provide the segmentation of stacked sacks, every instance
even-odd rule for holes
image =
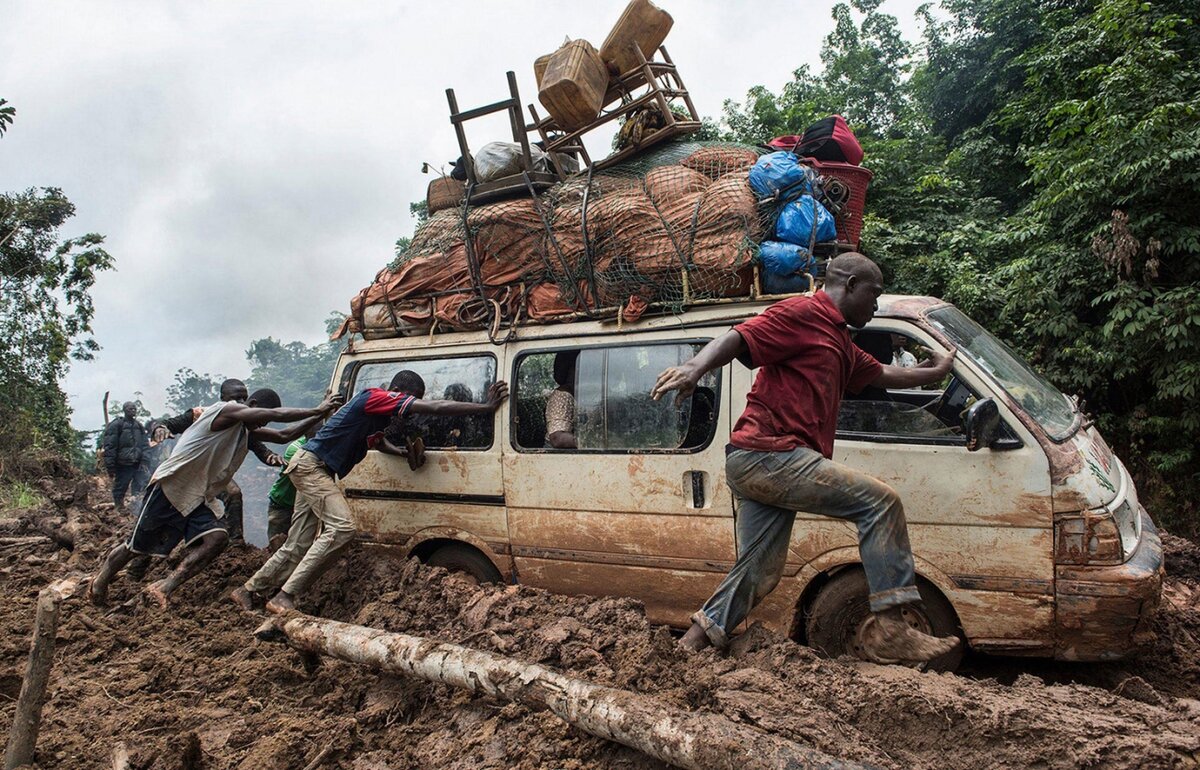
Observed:
[[[677,308],[698,299],[748,294],[751,261],[764,230],[755,195],[746,178],[758,151],[745,146],[678,143],[643,155],[639,160],[591,176],[577,175],[548,190],[537,199],[519,198],[486,205],[437,212],[419,227],[407,249],[352,301],[352,313],[343,331],[360,331],[372,337],[455,329],[483,329],[500,322],[560,320],[596,308],[643,308],[654,302]]]
[[[761,229],[756,198],[745,177],[735,172],[721,177],[707,189],[699,202],[690,247],[691,262],[698,270],[690,271],[690,291],[717,296],[740,296],[748,293],[756,242],[761,238]]]
[[[817,174],[789,151],[779,151],[762,156],[749,171],[748,182],[754,193],[781,204],[773,229],[775,240],[761,243],[759,258],[764,267],[764,287],[768,293],[784,293],[803,290],[811,285],[805,274],[814,267],[813,250],[817,243],[835,240],[837,235],[834,217],[814,196]]]
[[[733,146],[710,146],[700,148],[681,161],[680,165],[704,174],[714,181],[730,174],[745,174],[754,166],[759,157],[757,151],[753,149]]]

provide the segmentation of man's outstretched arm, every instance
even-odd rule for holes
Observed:
[[[340,395],[334,394],[329,396],[316,407],[307,409],[282,407],[271,409],[247,406],[234,402],[226,404],[221,413],[213,422],[213,430],[222,430],[236,423],[260,425],[269,422],[282,422],[293,423],[324,415],[342,406],[342,399]],[[273,438],[264,440],[277,440]]]
[[[267,427],[259,428],[251,432],[250,438],[265,442],[287,444],[304,435],[314,426],[321,422],[327,414],[323,412],[299,422],[293,423],[284,429],[276,429]],[[277,454],[262,447],[271,457],[265,457],[255,452],[259,459],[268,465],[282,465],[282,458]],[[251,449],[255,449],[252,444]]]
[[[940,382],[950,371],[957,351],[953,350],[947,354],[932,350],[930,357],[915,367],[906,368],[883,364],[881,374],[870,384],[877,387],[888,389],[907,389]]]
[[[694,390],[699,380],[708,372],[723,366],[747,352],[748,348],[740,333],[735,330],[731,330],[707,344],[693,357],[679,366],[666,369],[659,376],[651,392],[651,397],[656,401],[672,390],[679,391],[674,402],[679,406]]]
[[[449,400],[423,400],[419,399],[412,401],[407,410],[407,414],[427,414],[441,416],[462,416],[494,413],[508,396],[508,385],[501,380],[488,387],[488,399],[484,403],[464,402]]]

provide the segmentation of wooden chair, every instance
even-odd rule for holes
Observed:
[[[446,91],[450,112],[450,120],[454,127],[467,176],[468,203],[478,204],[513,196],[519,193],[535,193],[548,188],[559,181],[561,172],[557,173],[535,170],[527,134],[531,128],[524,123],[519,93],[514,72],[508,71],[507,76],[510,92],[510,98],[492,104],[460,112],[454,90],[450,87]],[[480,182],[475,171],[463,124],[467,121],[503,111],[508,111],[513,141],[521,146],[522,171],[499,179]]]

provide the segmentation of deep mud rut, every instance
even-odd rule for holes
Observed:
[[[1136,661],[1103,665],[969,658],[962,675],[927,673],[848,660],[831,661],[757,627],[740,638],[728,654],[679,652],[668,629],[648,625],[638,601],[560,596],[525,587],[475,586],[439,569],[393,560],[357,547],[301,606],[313,614],[454,642],[549,666],[591,681],[655,695],[675,705],[714,712],[837,756],[888,768],[956,768],[1193,767],[1200,759],[1200,546],[1166,535],[1169,577],[1154,650]],[[657,768],[663,765],[629,749],[581,733],[549,714],[435,685],[376,674],[330,659],[310,673],[296,652],[251,637],[260,617],[242,614],[223,597],[263,562],[266,552],[242,546],[228,551],[209,571],[180,591],[172,614],[136,605],[110,616],[73,598],[64,605],[53,677],[37,753],[39,768],[111,768],[114,746],[125,745],[133,768],[307,768],[378,770],[406,768]],[[111,511],[95,511],[64,493],[58,503],[78,524],[73,553],[48,543],[0,548],[0,726],[6,736],[21,681],[37,591],[57,576],[91,570],[100,554],[129,524]],[[121,579],[112,587],[114,605],[134,596],[140,586]]]

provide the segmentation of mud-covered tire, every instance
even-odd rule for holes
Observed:
[[[860,567],[840,572],[820,589],[806,611],[805,626],[807,644],[824,655],[833,658],[843,655],[862,656],[857,644],[860,627],[870,613],[868,596],[869,591],[865,574]],[[919,579],[918,586],[922,599],[922,605],[906,605],[905,617],[915,629],[938,636],[953,635],[963,637],[955,612],[947,600],[931,585]],[[940,671],[954,671],[961,662],[964,644],[957,649],[931,661],[923,667],[927,670]]]
[[[459,543],[453,543],[439,547],[425,559],[425,564],[444,568],[451,572],[461,573],[474,579],[479,583],[495,583],[502,582],[502,575],[489,558],[472,546]]]

